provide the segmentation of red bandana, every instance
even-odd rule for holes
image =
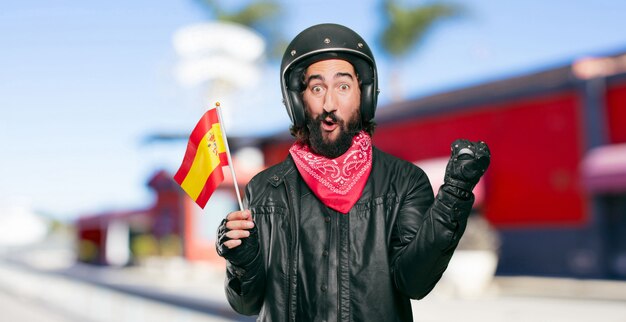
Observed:
[[[316,196],[328,207],[342,213],[347,214],[360,197],[371,171],[372,159],[372,151],[371,138],[365,132],[361,132],[353,138],[351,147],[342,155],[334,159],[331,159],[312,153],[308,145],[294,144],[289,151],[303,179]]]

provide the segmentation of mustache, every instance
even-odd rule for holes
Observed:
[[[336,115],[334,111],[332,112],[323,111],[323,112],[316,117],[315,120],[318,124],[324,121],[328,118],[329,118],[335,123],[344,124],[344,120]]]
[[[328,112],[324,111],[314,117],[307,112],[306,117],[307,115],[306,127],[313,132],[321,130],[319,128],[323,122],[325,122],[328,117],[334,123],[339,125],[347,134],[354,135],[358,134],[361,131],[362,127],[360,116],[360,112],[355,115],[355,120],[351,120],[347,122],[342,118],[336,115],[335,111]]]

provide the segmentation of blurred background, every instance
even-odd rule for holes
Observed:
[[[220,101],[241,190],[254,174],[284,159],[292,142],[288,132],[289,119],[282,105],[278,76],[280,60],[287,43],[303,29],[321,22],[341,23],[360,33],[376,54],[381,90],[374,143],[383,150],[424,168],[436,190],[442,182],[450,142],[459,137],[487,141],[493,154],[492,165],[475,191],[476,201],[467,232],[440,284],[427,299],[414,303],[415,321],[447,321],[461,317],[471,321],[588,321],[603,313],[606,321],[624,321],[626,294],[626,36],[625,3],[610,0],[497,2],[482,0],[430,1],[377,0],[357,1],[148,0],[99,2],[26,0],[1,3],[0,19],[0,305],[10,321],[220,321],[247,320],[232,313],[223,295],[224,262],[215,254],[213,243],[218,222],[237,206],[231,176],[225,171],[226,179],[202,211],[171,179],[183,158],[189,134],[206,109]]]

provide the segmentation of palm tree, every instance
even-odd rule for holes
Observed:
[[[227,12],[223,7],[218,0],[194,0],[212,19],[236,23],[252,28],[261,34],[265,39],[268,45],[268,57],[273,59],[281,56],[287,44],[281,32],[280,17],[282,14],[282,8],[278,3],[272,0],[253,1],[238,11],[232,12]]]
[[[387,16],[386,23],[381,36],[381,41],[382,47],[392,59],[396,60],[396,63],[401,63],[412,50],[423,42],[426,34],[436,22],[448,18],[457,17],[462,13],[462,9],[457,5],[438,3],[433,3],[415,6],[409,8],[399,5],[395,0],[383,0],[383,5]],[[391,96],[392,100],[398,100],[402,98],[403,94],[400,89],[399,71],[401,68],[396,68],[392,71],[391,90]]]

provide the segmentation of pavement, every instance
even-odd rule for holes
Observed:
[[[75,263],[73,253],[67,249],[50,247],[35,247],[4,255],[0,261],[0,303],[3,297],[30,300],[17,302],[40,308],[50,308],[59,315],[43,321],[89,321],[80,315],[89,310],[92,321],[157,321],[161,318],[165,321],[253,321],[253,318],[238,315],[231,310],[225,298],[223,289],[224,265],[219,263],[190,263],[179,258],[153,259],[140,266],[119,268],[95,266]],[[470,321],[490,322],[503,321],[539,321],[560,322],[595,321],[626,322],[626,282],[614,281],[527,277],[495,277],[478,292],[460,294],[457,287],[445,276],[431,294],[421,301],[413,301],[414,318],[417,322]],[[146,307],[132,313],[126,312],[129,307]],[[162,312],[155,316],[147,317],[147,311]],[[137,304],[146,300],[151,304]],[[6,321],[22,321],[17,318]],[[9,305],[18,309],[20,305]]]
[[[110,303],[109,297],[116,297],[121,294],[127,299],[113,301],[122,305],[125,301],[139,299],[162,305],[180,308],[188,314],[192,313],[217,318],[210,321],[253,321],[255,319],[239,315],[230,308],[225,298],[223,289],[224,267],[219,265],[206,263],[191,263],[179,258],[160,259],[156,258],[147,262],[140,266],[126,267],[111,267],[90,265],[75,262],[73,252],[68,248],[45,247],[31,247],[31,248],[3,255],[0,260],[0,292],[10,293],[20,293],[23,298],[35,298],[34,302],[54,307],[61,307],[61,311],[68,311],[67,303],[82,303],[87,306],[98,306],[97,302]],[[137,317],[127,321],[155,321],[142,317]],[[81,316],[82,312],[70,309],[70,315]],[[85,295],[91,298],[90,302],[96,303],[83,303]],[[98,319],[94,321],[120,321],[117,319]],[[75,292],[61,291],[70,288]],[[41,298],[43,293],[52,294]],[[52,287],[56,283],[64,286]],[[97,292],[105,292],[104,297]],[[61,302],[58,298],[66,298]],[[103,311],[99,308],[95,311]]]

